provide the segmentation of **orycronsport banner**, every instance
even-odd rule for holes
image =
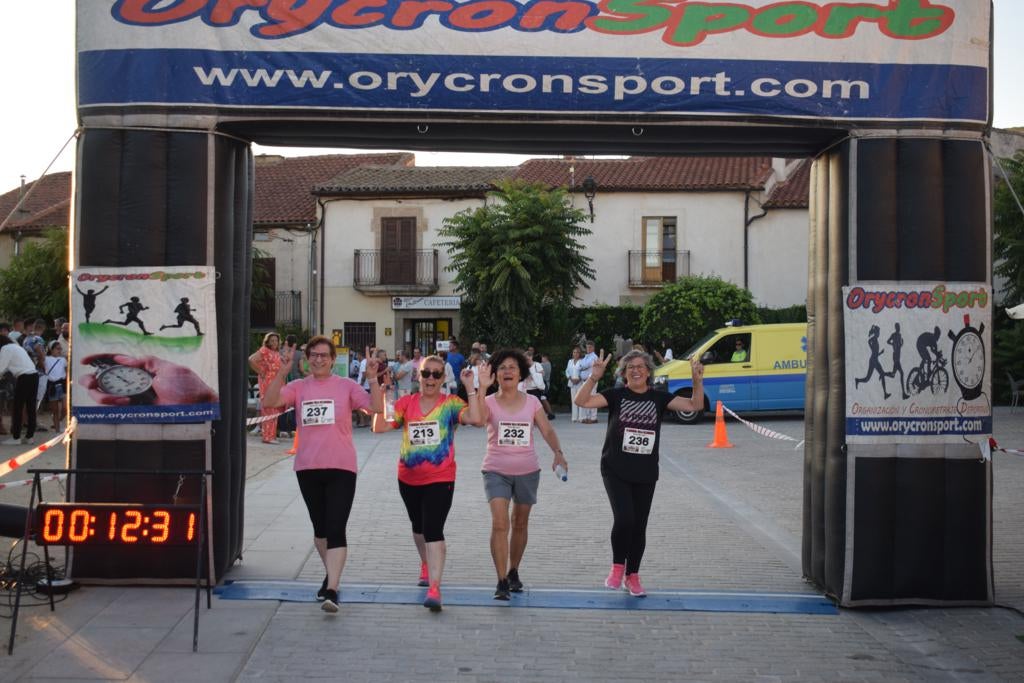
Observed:
[[[72,413],[83,423],[169,423],[198,422],[219,419],[215,290],[215,270],[210,266],[83,268],[72,272],[72,367],[73,387]]]
[[[846,355],[846,438],[849,443],[957,443],[981,441],[992,433],[991,354],[992,290],[983,283],[893,283],[844,287],[844,312]]]
[[[78,95],[80,108],[131,105],[173,109],[191,105],[255,109],[304,109],[591,114],[649,113],[723,117],[763,116],[841,120],[924,120],[986,123],[989,114],[990,8],[988,0],[913,0],[693,2],[674,0],[124,0],[78,0]]]

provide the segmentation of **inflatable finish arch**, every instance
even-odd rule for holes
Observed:
[[[249,143],[538,153],[759,154],[816,156],[812,178],[807,406],[804,490],[804,574],[846,604],[991,603],[991,464],[979,460],[977,442],[991,432],[990,365],[975,360],[989,357],[990,311],[990,189],[983,143],[990,126],[991,4],[974,0],[866,0],[843,2],[640,3],[634,0],[519,0],[367,3],[350,0],[270,0],[240,4],[223,0],[81,0],[77,3],[79,140],[73,240],[76,277],[111,277],[179,266],[216,271],[215,302],[194,314],[213,323],[216,344],[196,343],[213,362],[203,379],[219,391],[208,420],[197,422],[103,410],[102,399],[77,387],[71,403],[81,425],[72,447],[73,466],[103,470],[212,468],[212,574],[220,577],[241,554],[245,458],[244,397],[253,174]],[[77,549],[71,570],[76,578],[164,580],[190,576],[190,554],[171,559]],[[136,481],[100,473],[78,478],[71,495],[83,501],[196,499],[198,487],[159,474]],[[887,339],[906,361],[895,399],[863,374]],[[913,372],[912,350],[935,321],[948,329],[941,342],[956,383],[941,383],[938,360]],[[128,349],[144,353],[156,341],[127,337]]]

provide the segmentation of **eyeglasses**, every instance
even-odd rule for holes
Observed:
[[[501,365],[496,369],[499,371],[504,371],[519,370],[518,364],[514,365]]]
[[[422,378],[427,378],[440,379],[445,376],[445,372],[440,370],[431,371],[426,369],[421,369],[420,374]]]
[[[644,370],[647,369],[646,364],[635,364],[633,365],[627,365],[625,370],[634,371]]]
[[[331,354],[328,352],[309,352],[308,356],[311,359],[326,359],[331,357]]]

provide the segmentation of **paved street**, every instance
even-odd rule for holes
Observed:
[[[315,604],[214,599],[213,610],[201,612],[199,654],[191,653],[192,592],[186,589],[87,586],[72,594],[53,614],[37,606],[22,614],[14,657],[0,656],[0,680],[102,679],[144,681],[292,681],[305,677],[351,681],[856,680],[1020,680],[1024,675],[1024,617],[1005,608],[845,610],[834,616],[693,612],[659,612],[450,606],[436,615],[417,605],[344,604],[337,617],[325,617]],[[800,577],[803,454],[790,443],[765,439],[729,420],[729,436],[736,449],[709,450],[712,422],[695,427],[665,425],[662,474],[655,500],[642,574],[647,591],[686,590],[814,593]],[[561,414],[555,423],[571,467],[567,484],[546,473],[531,521],[530,544],[520,572],[528,588],[596,588],[608,570],[611,515],[599,477],[598,460],[605,425],[575,425]],[[250,437],[244,557],[227,579],[297,579],[317,584],[323,575],[319,560],[310,550],[308,519],[282,446],[269,447]],[[350,558],[341,584],[376,583],[407,586],[414,583],[419,566],[394,478],[398,435],[375,436],[357,429],[361,471],[349,532]],[[495,579],[488,550],[489,518],[479,473],[484,431],[464,427],[457,438],[459,478],[447,529],[448,559],[444,585],[493,587]],[[1024,610],[1024,508],[1024,458],[1000,453],[995,455],[994,526],[996,596],[999,604]],[[996,413],[996,437],[1003,446],[1024,448],[1024,411]],[[775,417],[757,422],[800,439],[804,425],[800,417]],[[0,491],[0,502],[8,502],[16,490]],[[25,478],[14,472],[3,480]]]

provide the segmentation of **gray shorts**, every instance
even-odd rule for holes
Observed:
[[[537,504],[537,494],[540,478],[540,470],[524,475],[505,475],[490,471],[482,471],[486,494],[488,502],[495,498],[511,499],[514,503],[532,505]]]

